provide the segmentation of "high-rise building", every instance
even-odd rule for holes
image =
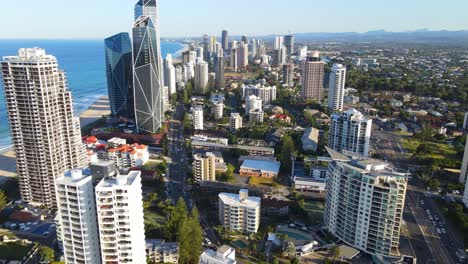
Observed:
[[[276,86],[263,86],[260,84],[256,84],[258,85],[243,85],[242,88],[242,98],[245,99],[250,97],[248,96],[254,95],[260,98],[264,104],[268,105],[269,104],[276,100],[276,96],[277,92]]]
[[[184,65],[183,71],[184,73],[183,78],[185,83],[186,83],[192,79],[195,75],[194,65],[191,63],[187,63],[185,64]]]
[[[249,111],[249,120],[251,124],[262,123],[263,123],[264,119],[264,111],[261,109],[254,109]]]
[[[59,238],[62,242],[65,262],[70,263],[97,264],[101,263],[101,259],[99,247],[98,225],[97,225],[95,201],[93,182],[89,169],[84,170],[78,169],[67,171],[63,176],[56,179],[57,216],[59,221]]]
[[[299,57],[302,59],[302,58],[306,58],[307,56],[308,50],[308,46],[303,46],[299,49],[298,56]]]
[[[210,56],[215,52],[216,40],[216,36],[212,36],[210,38],[209,36],[208,48],[209,53],[210,51]]]
[[[6,105],[13,145],[15,151],[20,193],[23,201],[42,204],[52,208],[56,206],[55,188],[54,179],[63,176],[64,172],[70,169],[84,166],[86,162],[85,152],[81,142],[80,124],[78,118],[74,118],[72,96],[68,88],[65,73],[59,69],[57,60],[54,56],[46,54],[45,50],[37,48],[30,49],[20,49],[18,56],[3,57],[1,64]]]
[[[286,48],[286,53],[288,57],[295,52],[294,51],[294,35],[287,35],[285,36],[284,37],[284,45]]]
[[[239,194],[227,193],[221,193],[218,195],[219,199],[219,219],[224,228],[233,231],[248,233],[256,233],[260,223],[260,215],[261,209],[260,205],[261,201],[260,197],[249,196],[247,189],[240,189]]]
[[[196,57],[199,58],[203,59],[204,49],[203,47],[197,47],[196,52]]]
[[[343,111],[343,104],[345,87],[346,75],[346,66],[339,64],[333,64],[333,66],[330,75],[329,87],[328,96],[328,108],[332,111]]]
[[[231,132],[235,132],[241,128],[242,128],[243,124],[242,123],[243,121],[241,115],[238,113],[231,113],[230,122],[230,130]]]
[[[239,44],[237,50],[237,66],[241,68],[243,68],[247,66],[248,64],[248,44]]]
[[[216,88],[219,89],[224,89],[225,87],[225,79],[224,72],[225,74],[224,67],[224,61],[223,52],[222,52],[216,57],[215,68],[215,80]]]
[[[256,58],[258,49],[257,48],[257,41],[254,39],[252,39],[249,47],[250,53],[252,59]]]
[[[244,44],[248,44],[248,40],[247,36],[243,35],[241,38],[241,40]]]
[[[372,123],[372,119],[366,117],[358,111],[354,109],[350,109],[340,113],[336,113],[331,116],[331,122],[329,134],[328,146],[338,152],[347,151],[356,153],[366,157],[369,155],[369,148]]]
[[[464,116],[463,126],[462,129],[467,130],[468,130],[468,112],[466,112]]]
[[[217,119],[221,119],[223,116],[224,106],[225,106],[223,102],[221,101],[216,101],[214,102],[213,103],[213,110],[214,118]]]
[[[141,181],[141,172],[137,171],[132,171],[127,175],[119,175],[116,177],[107,177],[100,181],[95,188],[95,193],[98,223],[100,240],[102,263],[146,263],[145,240],[142,188]]]
[[[237,47],[236,47],[232,49],[230,55],[230,68],[235,72],[237,72],[239,66],[238,65],[238,51]]]
[[[197,130],[203,130],[204,128],[204,122],[203,111],[203,107],[201,106],[195,106],[193,109],[193,121],[194,129]]]
[[[254,110],[262,110],[262,99],[254,95],[249,95],[245,100],[245,109],[247,114]]]
[[[388,164],[378,160],[362,158],[362,156],[345,155],[328,149],[332,162],[329,163],[325,205],[324,221],[326,229],[332,234],[350,246],[373,255],[388,256],[395,255],[398,251],[408,175],[393,169],[389,168]]]
[[[201,95],[205,94],[208,92],[209,72],[209,66],[207,62],[202,61],[195,64],[194,88],[194,92]]]
[[[279,50],[284,44],[283,45],[284,41],[284,37],[282,36],[275,36],[273,48],[275,50]]]
[[[167,54],[167,55],[164,61],[164,85],[168,87],[169,93],[171,95],[175,93],[176,93],[176,73],[175,68],[172,62],[172,58],[171,54]]]
[[[135,119],[138,131],[143,131],[155,133],[161,126],[163,115],[163,72],[160,48],[159,32],[156,31],[155,25],[158,21],[153,21],[151,17],[147,16],[141,16],[135,23],[133,29],[133,43],[134,81],[135,115]],[[148,1],[155,3],[157,1]]]
[[[459,182],[463,184],[468,180],[468,140],[465,144],[465,149],[462,163],[460,176],[459,178]],[[465,199],[468,199],[468,192],[466,191],[465,190],[464,201],[466,200],[465,205],[467,205],[468,200]]]
[[[301,96],[303,100],[309,100],[322,101],[323,95],[324,66],[324,62],[321,61],[320,55],[318,52],[314,52],[310,57],[309,55],[303,65],[302,74],[301,76],[302,80]]]
[[[274,66],[276,67],[280,67],[286,63],[287,61],[287,50],[285,46],[283,46],[276,50],[274,50]]]
[[[131,41],[128,33],[120,33],[105,39],[105,45],[106,67],[109,101],[109,103],[112,115],[116,117],[134,118],[134,107],[133,74],[132,47]]]
[[[294,75],[293,68],[293,64],[289,63],[283,65],[283,82],[284,86],[293,87],[294,87],[294,83],[293,79]]]
[[[216,181],[216,157],[213,153],[209,152],[208,152],[204,154],[196,153],[193,157],[194,161],[192,165],[194,178],[197,183],[199,183],[203,181]]]
[[[229,47],[228,48],[229,38],[228,34],[229,34],[227,30],[223,30],[222,33],[222,40],[221,45],[222,43],[222,49],[225,51],[227,51]]]
[[[175,73],[176,83],[178,87],[179,85],[179,83],[184,82],[184,74],[183,67],[179,66],[176,66],[175,69]]]
[[[194,64],[197,57],[198,57],[198,53],[199,52],[195,51],[188,50],[182,53],[182,60],[183,64],[190,63]]]
[[[153,21],[155,29],[159,31],[159,27],[158,23],[159,19],[157,5],[157,0],[139,0],[135,5],[134,13],[134,17],[135,21],[139,19],[140,16],[146,16],[150,17]]]

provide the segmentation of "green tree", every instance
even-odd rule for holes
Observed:
[[[290,260],[290,264],[299,264],[300,263],[298,258],[294,257],[296,258],[294,258]]]
[[[49,247],[45,246],[40,246],[38,251],[39,257],[40,255],[40,260],[43,262],[50,262],[54,261],[55,257],[55,255],[54,250]]]
[[[0,190],[0,211],[4,209],[7,205],[8,203],[7,197],[4,191],[2,190]]]
[[[185,202],[183,198],[179,198],[168,220],[165,225],[164,231],[163,232],[166,239],[173,241],[178,239],[179,231],[181,230],[181,226],[187,221],[188,211]]]
[[[295,145],[293,140],[288,134],[281,139],[280,153],[279,156],[279,160],[281,163],[281,167],[284,173],[285,172],[290,172],[292,167],[292,158],[295,151]]]
[[[202,228],[200,224],[200,219],[198,210],[195,206],[191,211],[191,215],[189,219],[189,223],[190,231],[189,235],[190,245],[190,249],[191,263],[197,263],[198,261],[198,257],[200,254],[202,250],[203,236],[203,232]]]

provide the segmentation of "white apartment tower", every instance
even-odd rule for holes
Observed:
[[[465,184],[468,179],[468,142],[466,143],[465,144],[465,149],[462,163],[460,176],[459,178],[459,182],[463,184],[464,182]],[[465,205],[468,205],[468,193],[467,189],[466,189],[464,193],[464,201]],[[468,188],[468,184],[467,186],[466,188]]]
[[[251,95],[254,95],[260,98],[264,104],[269,104],[276,100],[277,92],[276,86],[263,86],[259,84],[255,85],[243,85],[242,87],[243,99],[247,98]]]
[[[326,201],[324,219],[325,225],[328,231],[341,240],[353,247],[373,255],[390,256],[398,254],[401,224],[404,206],[408,175],[389,168],[387,164],[381,161],[365,158],[359,155],[355,156],[347,156],[329,149],[328,150],[332,160],[329,165],[326,189]]]
[[[261,200],[259,197],[248,196],[248,189],[240,189],[239,194],[227,193],[221,193],[218,195],[219,199],[219,219],[222,225],[229,230],[247,233],[256,233],[260,224]]]
[[[217,119],[221,119],[223,116],[224,107],[224,103],[219,101],[215,101],[217,102],[213,102],[213,110],[214,118]]]
[[[340,113],[336,113],[331,116],[331,124],[329,134],[328,146],[333,149],[340,152],[343,151],[350,151],[367,157],[369,154],[370,137],[371,135],[372,119],[366,117],[358,111],[354,109],[350,109]]]
[[[201,106],[195,106],[193,110],[193,121],[194,129],[197,130],[203,130],[204,128],[204,122],[203,111],[203,107]]]
[[[171,95],[176,93],[176,71],[172,61],[172,57],[171,54],[168,54],[165,59],[164,62],[164,85],[168,87],[169,93]]]
[[[192,165],[193,167],[193,171],[194,177],[196,182],[199,183],[203,181],[216,181],[216,175],[215,171],[216,167],[216,157],[213,153],[209,152],[208,152],[204,154],[202,154],[198,153],[194,155],[194,161]]]
[[[343,111],[343,104],[345,87],[346,73],[346,67],[341,64],[334,64],[331,71],[329,84],[328,99],[328,108],[333,111]]]
[[[101,259],[99,247],[99,240],[96,216],[95,199],[92,178],[88,170],[84,171],[80,169],[70,171],[66,172],[63,176],[56,179],[56,190],[57,206],[58,210],[57,215],[60,228],[57,233],[63,245],[64,258],[66,263],[97,264],[101,263]]]
[[[254,95],[251,95],[246,98],[245,108],[246,112],[246,113],[250,113],[250,111],[257,110],[257,109],[261,110],[262,108],[262,100],[258,97]]]
[[[146,263],[145,240],[144,220],[142,198],[141,172],[137,171],[132,171],[127,175],[120,175],[116,177],[106,177],[95,187],[95,191],[98,223],[101,246],[101,255],[103,264],[123,263]]]
[[[246,67],[248,64],[248,52],[249,54],[248,48],[248,44],[239,44],[237,48],[237,67],[242,68]]]
[[[35,48],[29,49],[20,49],[17,56],[2,57],[1,70],[3,78],[6,105],[12,139],[16,157],[20,194],[24,201],[42,204],[52,208],[56,205],[55,179],[62,176],[69,169],[84,166],[86,161],[84,149],[81,143],[81,139],[79,119],[73,117],[73,110],[72,95],[68,88],[65,73],[59,69],[57,60],[54,56],[46,54],[45,49]]]
[[[231,132],[235,132],[241,128],[242,128],[243,124],[242,125],[243,121],[241,115],[238,113],[231,113],[230,122],[230,130]]]

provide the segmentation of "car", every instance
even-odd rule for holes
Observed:
[[[438,228],[437,227],[436,232],[439,234],[441,234],[441,230]]]
[[[425,204],[424,200],[421,200],[420,204],[423,205]]]
[[[429,219],[432,220],[434,220],[434,218],[430,215],[429,214]]]
[[[444,227],[443,229],[442,227],[441,232],[444,234],[448,233],[447,232]]]

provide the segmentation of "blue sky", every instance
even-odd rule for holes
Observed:
[[[437,30],[443,29],[452,30],[468,29],[468,0],[462,0],[303,0],[159,0],[161,33],[163,37],[171,37],[198,36],[204,33],[219,35],[221,30],[225,28],[236,35],[283,34],[289,32],[363,32],[371,30],[383,29],[391,31],[403,31],[425,28]],[[101,39],[116,32],[129,31],[131,27],[134,0],[0,0],[0,38],[68,38]]]

